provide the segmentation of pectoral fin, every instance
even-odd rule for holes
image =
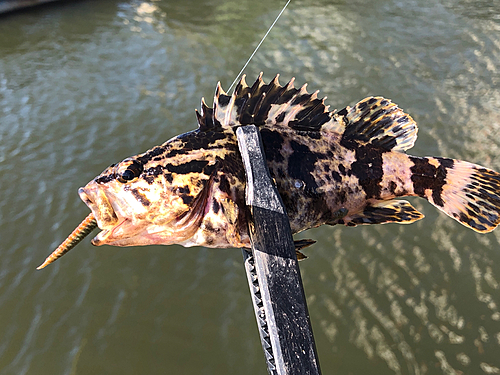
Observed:
[[[374,205],[369,205],[361,212],[352,216],[349,216],[344,219],[344,223],[349,226],[354,226],[362,224],[378,224],[394,222],[408,224],[421,219],[425,216],[413,207],[409,202],[402,200],[392,200],[378,203]]]
[[[241,240],[239,232],[238,223],[239,209],[236,203],[232,199],[226,198],[220,200],[221,207],[228,223],[229,224],[226,231],[226,237],[228,241],[236,246]]]

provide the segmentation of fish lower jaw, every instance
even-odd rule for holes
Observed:
[[[130,220],[126,219],[123,219],[118,222],[119,223],[111,228],[103,229],[91,240],[91,244],[95,246],[99,246],[107,244],[113,245],[113,243],[120,239],[120,237],[127,232],[123,229],[123,225]]]
[[[95,246],[100,246],[105,244],[106,243],[105,241],[108,236],[109,236],[110,232],[109,230],[103,230],[96,236],[91,240],[91,244]]]

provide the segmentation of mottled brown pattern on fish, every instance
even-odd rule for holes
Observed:
[[[473,164],[452,159],[408,156],[404,152],[414,145],[418,128],[412,118],[388,99],[373,96],[338,111],[330,111],[316,92],[309,94],[304,86],[295,89],[293,78],[285,87],[279,84],[278,77],[266,85],[260,76],[251,87],[242,78],[232,95],[227,95],[218,84],[212,109],[202,100],[201,113],[196,112],[199,129],[180,135],[146,152],[111,166],[79,192],[93,212],[102,231],[94,240],[93,244],[132,245],[163,244],[201,245],[213,247],[248,247],[247,219],[244,201],[245,175],[235,136],[237,126],[255,124],[260,129],[270,172],[283,199],[294,233],[324,224],[356,225],[393,222],[410,223],[424,216],[404,200],[393,200],[403,196],[420,196],[463,224],[481,232],[490,231],[500,223],[499,175],[495,172]]]

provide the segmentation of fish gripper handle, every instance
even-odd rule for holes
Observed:
[[[246,204],[248,208],[249,228],[252,250],[250,255],[247,250],[243,250],[246,271],[256,318],[269,373],[274,375],[297,374],[320,374],[319,365],[301,277],[288,217],[280,196],[270,176],[265,157],[259,131],[254,124],[238,128],[236,132],[245,170],[247,182],[246,189]]]

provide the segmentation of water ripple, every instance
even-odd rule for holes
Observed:
[[[211,98],[217,80],[228,85],[283,4],[276,2],[234,1],[176,2],[111,1],[103,2],[70,2],[4,17],[0,25],[0,51],[0,213],[2,249],[0,268],[0,374],[161,373],[228,373],[251,374],[265,370],[239,250],[185,249],[177,246],[122,249],[90,247],[88,241],[41,273],[33,270],[88,212],[75,192],[108,165],[196,127],[193,111],[202,96]],[[500,230],[484,236],[472,233],[420,200],[411,201],[427,218],[410,226],[387,225],[369,228],[319,228],[304,235],[318,240],[301,266],[321,363],[325,373],[429,374],[499,374],[500,264]],[[367,6],[364,2],[298,2],[288,9],[248,69],[249,80],[263,69],[266,80],[281,72],[283,82],[295,75],[299,83],[308,82],[310,90],[321,89],[331,107],[341,108],[368,95],[386,95],[411,114],[419,124],[419,137],[412,153],[416,155],[442,155],[465,159],[500,170],[498,134],[500,129],[499,20],[495,2],[450,0],[429,2],[401,1],[377,2]]]

